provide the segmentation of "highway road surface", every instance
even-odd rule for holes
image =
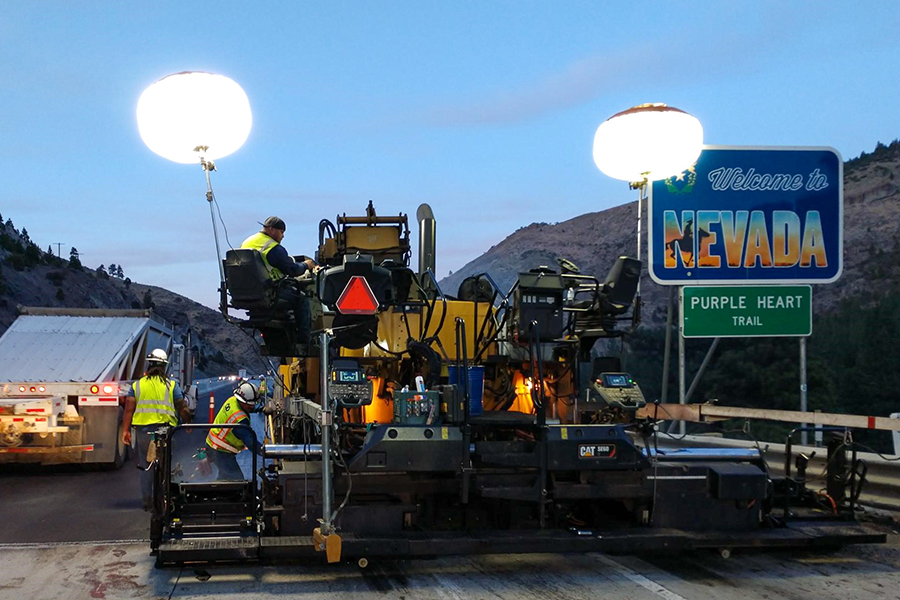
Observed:
[[[145,539],[149,536],[149,521],[141,507],[138,472],[133,456],[119,471],[86,471],[79,465],[39,467],[13,465],[0,468],[0,506],[3,510],[3,524],[0,528],[0,543],[57,542]],[[196,414],[197,422],[207,422],[209,393],[214,393],[217,409],[231,394],[235,383],[230,380],[201,380],[198,395],[202,400]]]
[[[321,600],[465,600],[776,600],[886,600],[900,598],[900,549],[896,545],[849,548],[828,553],[787,552],[733,554],[729,560],[709,552],[663,557],[610,556],[603,554],[569,555],[512,555],[373,562],[364,570],[355,565],[294,564],[273,566],[241,565],[155,569],[146,545],[124,543],[101,545],[0,546],[0,600],[43,599],[205,599],[228,600],[302,598]]]
[[[516,555],[443,558],[431,560],[374,561],[364,570],[353,564],[241,565],[156,569],[148,547],[148,519],[138,501],[138,473],[132,463],[117,472],[83,471],[69,467],[0,469],[0,503],[4,517],[0,531],[0,600],[159,598],[231,599],[300,597],[321,600],[419,599],[528,600],[674,600],[685,599],[712,600],[865,600],[900,599],[900,535],[890,533],[888,545],[853,546],[829,552],[736,552],[728,560],[712,552],[656,556],[562,555]],[[206,420],[210,389],[214,394],[217,407],[232,393],[233,381],[205,381],[200,391],[197,422]]]

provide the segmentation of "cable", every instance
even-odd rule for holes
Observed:
[[[402,356],[407,353],[408,353],[408,349],[400,352],[395,352],[383,346],[376,340],[370,342],[379,349],[391,355],[396,356]]]
[[[226,242],[231,250],[235,250],[231,243],[228,237],[228,233],[227,228],[222,217],[220,209],[214,192],[212,194],[213,203],[215,204],[219,219],[222,225],[225,236]]]
[[[239,328],[239,330],[250,338],[256,355],[265,366],[267,366],[273,373],[275,383],[280,386],[283,391],[288,392],[288,388],[284,383],[277,369],[268,357],[264,357],[259,350],[259,346],[251,333],[243,328]],[[258,331],[255,328],[254,331]]]
[[[893,457],[887,456],[868,446],[862,444],[858,442],[854,442],[854,445],[877,455],[884,460],[891,462],[895,462],[900,461],[900,456],[895,456]]]
[[[343,501],[333,512],[330,519],[330,523],[334,523],[339,514],[348,503],[352,489],[352,478],[349,467],[347,464],[342,451],[338,446],[337,455],[340,459],[340,465],[344,468],[348,481],[348,487]]]

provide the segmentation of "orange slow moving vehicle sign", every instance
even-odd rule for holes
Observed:
[[[348,282],[336,303],[336,307],[339,312],[346,315],[374,315],[377,311],[379,304],[377,299],[371,288],[366,280],[364,276],[352,276]]]

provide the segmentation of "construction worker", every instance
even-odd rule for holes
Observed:
[[[271,279],[276,281],[283,280],[287,277],[298,277],[308,272],[312,272],[318,268],[312,258],[296,263],[281,244],[285,234],[285,222],[277,216],[270,216],[262,224],[262,230],[245,239],[241,246],[242,249],[253,249],[259,251]],[[278,289],[278,297],[286,306],[295,311],[295,317],[300,344],[306,344],[309,336],[311,318],[309,302],[296,281],[287,280]]]
[[[286,276],[296,277],[314,269],[317,264],[311,259],[307,259],[300,263],[296,263],[281,244],[285,234],[285,222],[277,216],[271,216],[262,223],[263,229],[247,238],[241,245],[241,249],[254,249],[260,251],[271,279],[276,280]]]
[[[150,510],[152,506],[152,484],[155,470],[147,468],[149,463],[147,459],[152,440],[152,434],[163,427],[175,427],[178,423],[178,414],[186,421],[189,417],[188,408],[182,391],[177,382],[166,377],[168,358],[166,352],[160,349],[154,349],[146,358],[148,367],[145,375],[134,383],[126,395],[123,422],[122,440],[124,444],[131,445],[133,438],[136,443],[138,467],[142,469],[141,478],[141,494],[144,510]],[[134,426],[134,438],[132,431]]]
[[[262,448],[251,431],[241,428],[216,427],[211,429],[206,439],[210,451],[207,455],[211,463],[218,467],[218,480],[245,480],[244,476],[237,462],[237,455],[246,448],[252,448],[255,453],[262,454]],[[260,398],[257,387],[249,382],[242,382],[234,393],[222,406],[214,418],[214,425],[243,425],[250,426],[249,414],[257,411],[257,402]]]

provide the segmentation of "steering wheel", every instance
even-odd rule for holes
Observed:
[[[556,260],[559,266],[565,274],[565,272],[575,274],[580,274],[580,269],[576,264],[569,260],[561,257],[557,257]]]

